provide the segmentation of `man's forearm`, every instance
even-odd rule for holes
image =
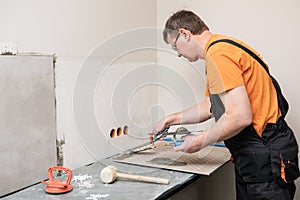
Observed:
[[[197,135],[189,135],[183,138],[184,142],[182,146],[175,147],[175,151],[183,151],[189,153],[193,153],[200,150],[209,145],[213,143],[222,141],[232,137],[237,134],[247,126],[252,123],[250,121],[246,121],[235,118],[235,119],[225,115],[224,113],[221,118],[211,127],[200,135],[196,136]]]
[[[241,86],[220,94],[220,98],[225,107],[225,112],[215,124],[211,126],[208,130],[197,136],[189,137],[187,136],[182,145],[176,148],[177,151],[182,151],[186,152],[191,153],[195,152],[209,145],[210,144],[228,139],[236,135],[247,126],[252,123],[252,112],[249,100],[244,86]]]
[[[240,119],[236,118],[232,118],[232,117],[225,114],[224,114],[218,121],[205,132],[201,135],[200,134],[199,138],[201,141],[202,145],[201,149],[208,145],[217,142],[223,141],[230,138],[234,136],[244,129],[247,126],[251,124],[251,121],[245,119],[245,120],[241,118]]]
[[[206,120],[211,118],[210,108],[209,104],[206,103],[208,102],[201,102],[181,112],[175,113],[168,116],[167,116],[166,120],[166,124],[169,126],[173,125],[186,124],[192,124],[201,122],[206,121]]]

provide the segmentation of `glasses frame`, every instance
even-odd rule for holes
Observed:
[[[178,34],[174,42],[174,43],[171,48],[176,51],[178,51],[177,46],[176,44],[180,36],[180,33],[178,33]]]

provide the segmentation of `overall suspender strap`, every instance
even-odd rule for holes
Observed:
[[[281,111],[281,112],[283,119],[286,115],[288,111],[289,107],[287,100],[286,100],[281,91],[281,89],[278,82],[277,81],[269,72],[267,65],[252,51],[246,47],[232,40],[228,39],[221,39],[213,42],[208,46],[207,51],[208,51],[211,46],[217,43],[222,42],[228,43],[233,45],[243,50],[249,54],[251,56],[258,62],[260,63],[260,64],[265,70],[269,75],[271,77],[272,81],[277,93],[278,105]]]
[[[253,52],[249,49],[242,45],[232,40],[228,39],[219,39],[221,40],[217,40],[211,43],[208,47],[207,52],[209,48],[213,45],[220,42],[224,42],[229,43],[242,49],[250,55],[255,59],[261,64],[268,74],[269,74],[269,72],[268,68],[264,62]]]

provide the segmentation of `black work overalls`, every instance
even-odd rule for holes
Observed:
[[[292,130],[288,126],[281,116],[276,124],[271,123],[267,124],[261,138],[257,133],[252,124],[245,128],[237,135],[225,141],[225,145],[231,152],[235,164],[237,199],[245,199],[249,200],[260,199],[276,199],[280,200],[289,199],[293,199],[295,188],[293,181],[299,176],[298,159],[298,145]],[[210,95],[212,111],[216,120],[217,121],[225,111],[224,107],[218,95]],[[281,175],[281,161],[283,161],[285,173],[287,183],[282,180]],[[268,191],[264,191],[264,184],[277,184],[275,187],[267,185]],[[290,194],[284,194],[284,191],[279,191],[275,188],[281,188]],[[251,185],[254,188],[250,188]]]
[[[288,109],[288,104],[282,93],[278,83],[269,73],[268,69],[263,61],[250,50],[240,44],[228,39],[223,39],[212,42],[209,46],[207,50],[214,44],[221,42],[226,42],[236,46],[242,49],[248,53],[260,63],[265,69],[271,78],[277,93],[278,103],[282,115],[276,123],[268,123],[265,128],[261,138],[251,124],[235,136],[225,141],[225,144],[231,153],[235,164],[236,184],[236,196],[238,200],[263,200],[261,199],[278,200],[293,199],[295,192],[295,186],[294,182],[300,175],[298,164],[298,145],[293,132],[288,126],[284,119]],[[225,108],[218,94],[210,94],[211,109],[216,121],[225,113]],[[284,166],[285,178],[285,182],[281,177],[281,170],[283,165]]]

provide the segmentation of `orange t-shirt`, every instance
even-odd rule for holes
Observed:
[[[208,89],[211,94],[219,94],[239,86],[244,85],[247,91],[251,106],[253,117],[252,123],[257,133],[261,136],[266,124],[269,123],[275,123],[281,114],[278,107],[276,90],[269,75],[267,74],[265,70],[256,60],[243,50],[231,44],[223,42],[220,42],[211,46],[205,57],[206,65],[206,79],[207,83],[206,96],[209,96]],[[256,51],[241,41],[236,39],[220,35],[212,35],[207,44],[205,50],[207,51],[209,44],[216,40],[223,39],[230,39],[245,46],[259,56],[260,56]]]

